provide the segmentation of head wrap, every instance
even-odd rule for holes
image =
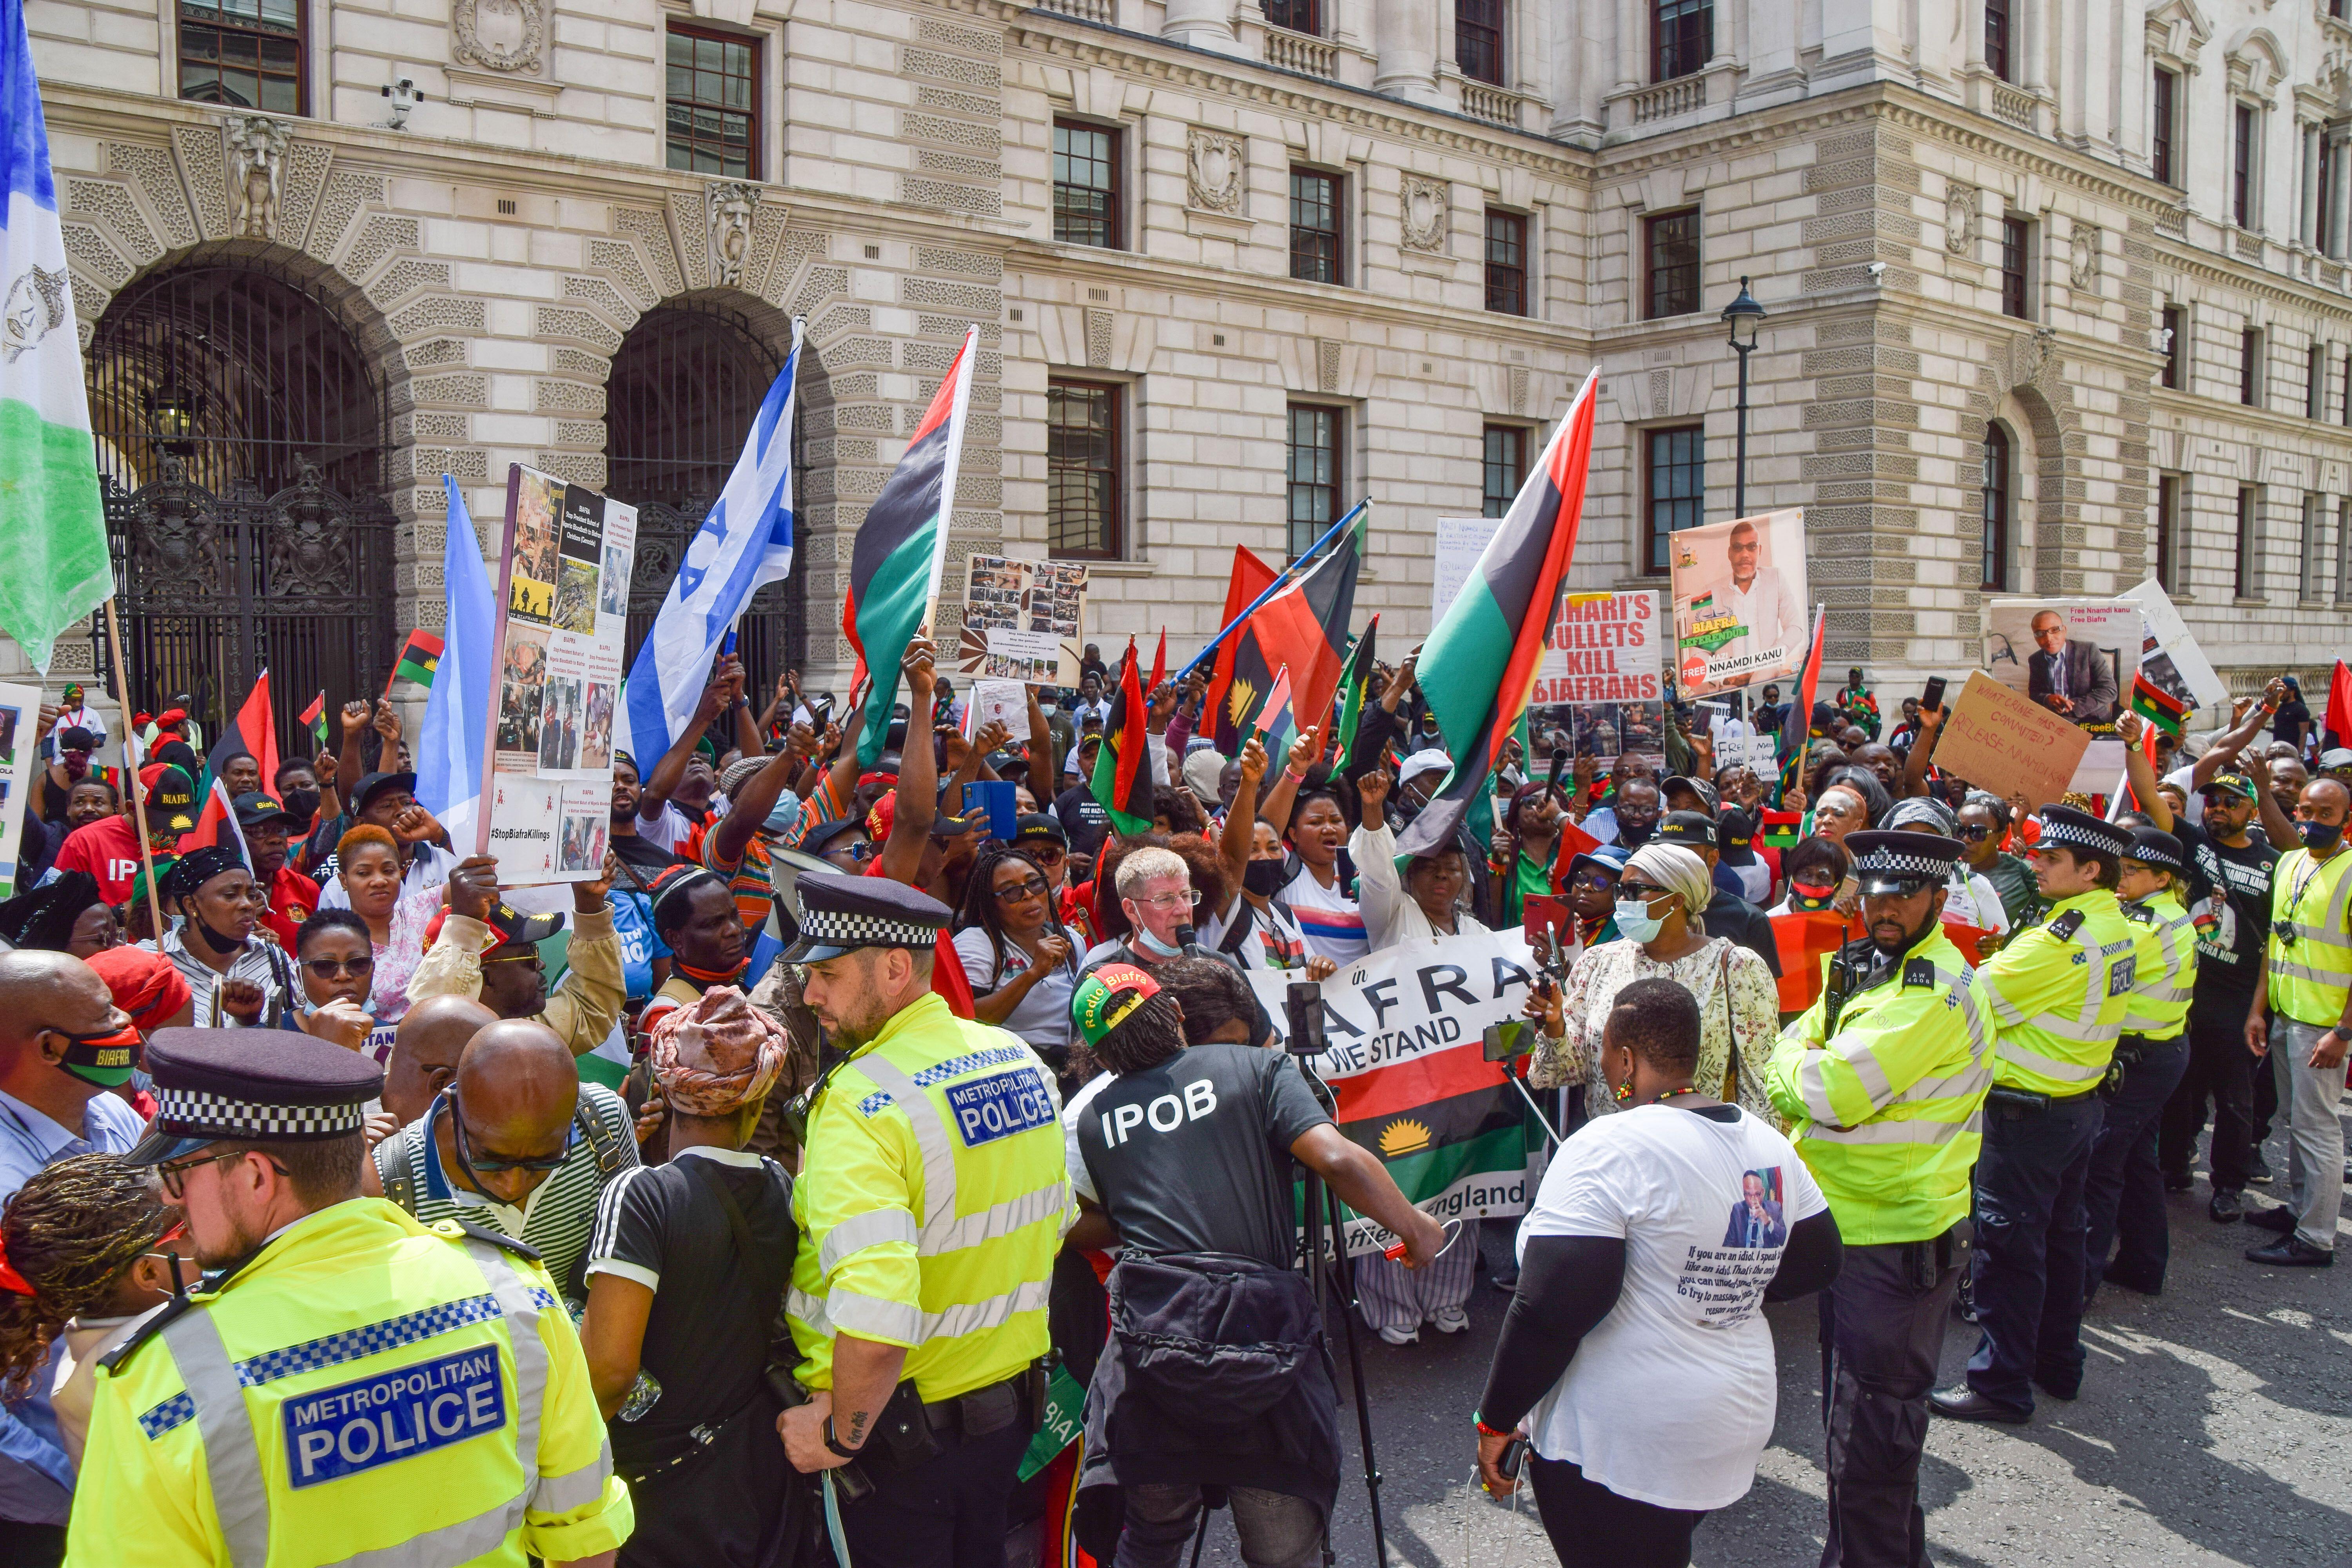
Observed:
[[[780,1077],[786,1058],[787,1038],[782,1027],[733,986],[713,986],[691,1005],[667,1012],[654,1026],[650,1054],[651,1072],[667,1102],[685,1114],[701,1117],[730,1115],[763,1096]]]
[[[16,947],[63,952],[68,948],[75,924],[85,910],[102,900],[98,883],[89,873],[76,869],[60,872],[55,879],[0,903],[0,936]]]
[[[1878,825],[1881,829],[1890,830],[1906,828],[1931,832],[1945,837],[1956,837],[1958,829],[1957,817],[1947,805],[1931,798],[1913,797],[1897,803]]]
[[[1653,883],[1680,896],[1686,919],[1696,921],[1713,897],[1712,879],[1706,864],[1694,851],[1654,841],[1636,850],[1626,863],[1626,871],[1642,871]]]
[[[183,854],[162,881],[159,892],[166,900],[181,899],[196,893],[205,883],[230,871],[247,869],[245,859],[235,847],[214,845],[197,848]]]
[[[127,946],[104,950],[86,962],[107,984],[115,1005],[130,1016],[135,1027],[143,1035],[165,1026],[192,1000],[192,990],[172,960],[150,950]]]

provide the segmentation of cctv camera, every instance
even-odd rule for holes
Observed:
[[[1881,282],[1887,267],[1886,263],[1880,261],[1874,261],[1867,264],[1867,269],[1874,283]]]
[[[396,130],[404,129],[409,115],[416,104],[423,101],[426,95],[417,89],[412,79],[404,77],[380,89],[381,95],[391,100],[390,117],[385,128]]]

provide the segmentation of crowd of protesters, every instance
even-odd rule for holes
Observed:
[[[1228,1253],[1290,1267],[1290,1158],[1412,1242],[1403,1261],[1360,1259],[1352,1278],[1365,1324],[1393,1346],[1468,1330],[1479,1227],[1434,1237],[1267,1047],[1277,1031],[1249,975],[1315,980],[1396,945],[1523,930],[1550,978],[1530,993],[1529,1088],[1549,1091],[1565,1149],[1496,1284],[1559,1300],[1575,1333],[1514,1318],[1479,1426],[1489,1485],[1509,1429],[1528,1418],[1547,1524],[1569,1561],[1684,1562],[1698,1519],[1746,1489],[1762,1438],[1754,1423],[1701,1440],[1634,1383],[1574,1369],[1674,1352],[1689,1336],[1635,1326],[1675,1279],[1624,1215],[1680,1234],[1720,1220],[1648,1206],[1635,1189],[1696,1162],[1791,1173],[1786,1190],[1751,1189],[1725,1245],[1769,1251],[1750,1295],[1816,1291],[1837,1271],[1837,1230],[1797,1154],[1774,1054],[1819,991],[1789,958],[1789,920],[1864,917],[1874,886],[1854,847],[1907,834],[1944,841],[1936,908],[1986,962],[2042,922],[2053,900],[2031,859],[2048,820],[1933,765],[1943,711],[1906,697],[1889,733],[1859,671],[1812,712],[1781,780],[1750,764],[1748,724],[1668,716],[1656,754],[1580,755],[1540,716],[1496,777],[1489,834],[1402,856],[1397,842],[1454,767],[1405,663],[1376,671],[1343,764],[1331,720],[1227,757],[1203,734],[1202,679],[1163,682],[1139,720],[1155,820],[1121,832],[1094,786],[1114,683],[1093,652],[1074,692],[1030,688],[1024,730],[972,722],[919,638],[878,762],[861,767],[862,692],[837,706],[785,674],[755,713],[744,668],[725,658],[666,755],[614,758],[609,858],[597,879],[551,890],[506,889],[420,805],[394,708],[351,702],[333,751],[222,770],[237,831],[192,842],[211,775],[185,704],[132,722],[141,762],[130,779],[101,766],[110,731],[75,687],[45,711],[17,895],[0,912],[0,1525],[27,1564],[60,1555],[96,1361],[136,1315],[184,1286],[175,1212],[120,1161],[154,1110],[137,1046],[170,1026],[297,1031],[371,1056],[385,1073],[362,1186],[424,1222],[460,1217],[534,1248],[575,1319],[620,1470],[640,1492],[628,1562],[767,1562],[781,1526],[741,1500],[787,1489],[785,1448],[737,1415],[757,1398],[793,1247],[799,1100],[830,1061],[790,947],[804,876],[887,878],[951,910],[929,957],[929,987],[956,1013],[1016,1037],[1055,1080],[1082,1216],[1053,1279],[1054,1336],[1082,1381],[1100,1358],[1109,1255]],[[2326,1021],[2287,1016],[2264,979],[2283,851],[2332,856],[2347,811],[2352,750],[2320,750],[2289,678],[2205,734],[2130,742],[2129,802],[2095,802],[2126,835],[2124,897],[2166,913],[2196,951],[2178,1031],[2141,1052],[2050,1227],[2054,1292],[2163,1289],[2167,1228],[2204,1142],[2208,1215],[2275,1233],[2249,1255],[2272,1267],[2331,1263],[2342,1167],[2343,1042]],[[1201,1509],[1201,1485],[1228,1485],[1251,1563],[1311,1562],[1330,1509],[1337,1458],[1311,1412],[1300,1428],[1314,1462],[1256,1461],[1258,1484],[1179,1465],[1128,1488],[1120,1563],[1172,1562]],[[1180,1056],[1264,1117],[1158,1163],[1094,1131],[1112,1105],[1150,1103]],[[1769,1398],[1770,1347],[1746,1302],[1707,1353],[1742,1399]],[[2290,1203],[2257,1203],[2273,1125],[2288,1130]],[[968,804],[967,784],[1010,784],[1011,820]],[[1621,1113],[1671,1100],[1702,1114],[1681,1122]],[[1771,687],[1754,731],[1785,727]],[[1650,1468],[1652,1491],[1608,1480]]]

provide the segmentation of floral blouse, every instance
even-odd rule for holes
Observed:
[[[1599,1055],[1604,1026],[1618,992],[1635,980],[1663,977],[1689,989],[1699,1006],[1702,1028],[1695,1085],[1702,1093],[1731,1100],[1778,1130],[1783,1124],[1766,1090],[1766,1071],[1778,1039],[1779,1002],[1776,984],[1759,954],[1717,937],[1671,963],[1654,962],[1633,941],[1614,940],[1589,948],[1579,956],[1563,988],[1564,1037],[1557,1042],[1539,1032],[1528,1080],[1539,1089],[1583,1082],[1593,1087],[1585,1103],[1589,1114],[1612,1113],[1617,1108],[1601,1089]],[[1736,1096],[1722,1094],[1736,1050],[1738,1068]]]
[[[389,925],[390,943],[372,942],[374,963],[371,994],[377,1023],[394,1023],[404,1016],[409,1004],[406,989],[425,953],[425,931],[445,904],[446,887],[437,885],[419,889],[404,889],[391,910]]]

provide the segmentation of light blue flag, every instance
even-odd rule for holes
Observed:
[[[625,683],[615,743],[636,758],[641,772],[651,770],[690,722],[720,645],[756,592],[789,574],[793,551],[792,464],[793,406],[803,324],[794,320],[793,351],[765,396],[726,486],[686,551],[685,558]]]
[[[457,482],[444,475],[448,513],[444,567],[446,605],[445,647],[436,668],[415,753],[417,764],[416,799],[462,844],[471,840],[459,827],[472,826],[480,791],[491,685],[495,672],[495,598],[476,533]]]

